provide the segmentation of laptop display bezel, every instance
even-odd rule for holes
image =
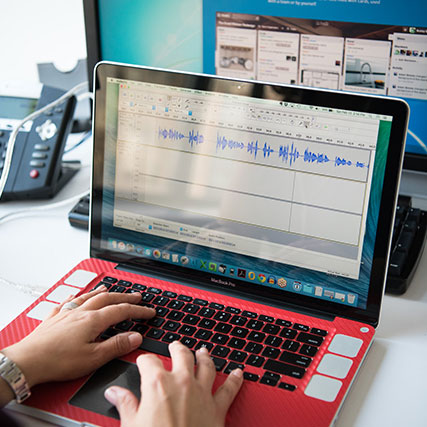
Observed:
[[[393,116],[384,180],[379,212],[378,229],[375,244],[366,309],[326,301],[263,286],[254,286],[247,282],[234,279],[235,285],[231,291],[256,299],[269,300],[282,304],[284,309],[292,306],[313,310],[330,315],[348,318],[367,323],[375,327],[378,322],[385,281],[392,228],[403,156],[408,117],[407,104],[403,101],[391,98],[385,98],[342,92],[239,80],[191,73],[187,73],[106,62],[97,64],[94,75],[94,92],[95,98],[93,136],[94,140],[93,161],[90,248],[91,257],[99,258],[157,274],[182,283],[194,283],[209,290],[219,292],[231,288],[211,282],[212,277],[219,277],[209,272],[205,272],[167,264],[151,259],[136,257],[126,253],[108,250],[102,247],[102,231],[101,227],[103,195],[105,124],[107,77],[119,79],[169,85],[199,90],[244,95],[250,93],[252,97],[263,98],[268,93],[270,99],[331,108],[338,108]]]

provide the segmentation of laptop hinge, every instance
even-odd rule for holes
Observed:
[[[226,288],[220,288],[220,289],[190,278],[190,277],[180,280],[170,272],[159,267],[154,270],[152,263],[149,268],[149,269],[142,266],[136,267],[132,265],[124,264],[118,264],[115,269],[137,274],[141,274],[158,279],[164,280],[168,280],[175,283],[196,288],[202,290],[216,293],[220,295],[224,295],[241,299],[251,302],[262,304],[272,307],[286,310],[301,314],[312,316],[329,321],[333,321],[336,316],[321,311],[308,308],[304,308],[290,303],[278,302],[276,298],[270,298],[258,295],[251,295],[238,290]]]

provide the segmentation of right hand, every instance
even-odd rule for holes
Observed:
[[[122,427],[138,427],[142,426],[159,427],[224,427],[226,414],[238,392],[243,382],[243,372],[239,369],[232,371],[222,385],[212,395],[212,388],[216,375],[216,371],[207,349],[201,348],[196,352],[197,368],[194,367],[194,357],[191,351],[180,342],[176,341],[168,345],[172,360],[172,371],[167,371],[158,357],[152,354],[140,355],[137,360],[138,369],[141,375],[141,401],[139,402],[133,393],[121,387],[113,386],[106,390],[105,396],[109,402],[115,405],[120,415]]]

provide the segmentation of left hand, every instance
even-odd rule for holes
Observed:
[[[90,373],[110,360],[128,353],[138,348],[142,341],[142,336],[136,332],[125,332],[100,342],[96,340],[100,333],[112,325],[127,319],[133,318],[148,319],[154,317],[156,310],[137,305],[142,297],[140,293],[127,294],[113,293],[107,293],[105,287],[96,290],[78,297],[72,300],[80,306],[71,310],[61,310],[62,304],[30,334],[21,341],[1,351],[9,358],[14,361],[24,374],[30,387],[43,382],[75,379]]]

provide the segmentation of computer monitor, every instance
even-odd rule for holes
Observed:
[[[403,178],[403,193],[427,198],[427,137],[427,30],[427,2],[416,0],[406,0],[403,6],[400,0],[331,0],[314,1],[280,0],[254,0],[249,2],[241,0],[193,0],[142,2],[127,0],[84,0],[89,76],[98,60],[108,60],[167,68],[305,85],[400,97],[407,101],[412,108],[403,169],[416,172]]]

